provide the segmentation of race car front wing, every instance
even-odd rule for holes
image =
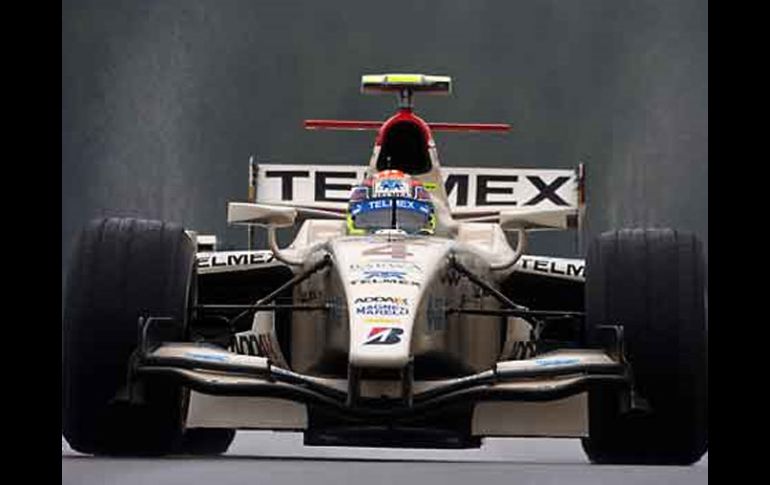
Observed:
[[[140,324],[140,342],[132,367],[132,379],[145,375],[164,376],[200,393],[218,396],[257,396],[285,399],[321,408],[350,420],[380,417],[397,418],[430,413],[458,402],[503,401],[552,401],[584,392],[595,386],[616,386],[622,389],[630,389],[632,385],[630,368],[623,358],[622,345],[622,329],[613,326],[618,340],[613,349],[568,349],[556,350],[528,359],[497,362],[490,370],[458,378],[411,382],[411,373],[404,372],[401,397],[391,397],[360,395],[351,400],[351,393],[360,394],[360,386],[351,391],[351,379],[332,379],[300,374],[273,364],[268,358],[237,354],[208,343],[164,342],[151,338],[151,328],[165,320],[149,318]]]

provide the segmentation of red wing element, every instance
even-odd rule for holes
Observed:
[[[311,130],[325,129],[342,130],[378,130],[383,124],[383,122],[377,121],[334,120],[304,120],[304,128]],[[467,132],[506,132],[511,130],[511,125],[507,124],[475,123],[442,123],[427,123],[432,131]]]
[[[510,124],[490,123],[428,123],[428,124],[432,131],[443,131],[466,132],[506,132],[511,130],[512,128]]]
[[[313,130],[322,129],[351,130],[377,130],[382,126],[383,122],[377,121],[363,121],[341,120],[305,120],[304,125],[305,129]]]

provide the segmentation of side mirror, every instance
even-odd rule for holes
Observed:
[[[285,227],[293,226],[297,217],[297,210],[291,207],[275,205],[235,202],[228,203],[228,224],[235,224],[258,225],[266,226]]]

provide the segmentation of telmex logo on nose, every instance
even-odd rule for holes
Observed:
[[[577,207],[577,178],[574,170],[473,168],[443,167],[444,186],[451,205],[457,208],[509,206],[534,207]],[[332,166],[314,167],[303,165],[283,165],[259,164],[257,195],[261,202],[320,202],[347,203],[353,186],[363,179],[366,167],[354,166]]]

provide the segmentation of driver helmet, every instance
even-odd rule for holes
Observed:
[[[436,220],[434,207],[429,193],[421,182],[399,170],[384,170],[364,179],[362,184],[352,189],[347,217],[348,233],[355,235],[375,233],[384,230],[396,230],[409,234],[431,234],[435,232]]]

